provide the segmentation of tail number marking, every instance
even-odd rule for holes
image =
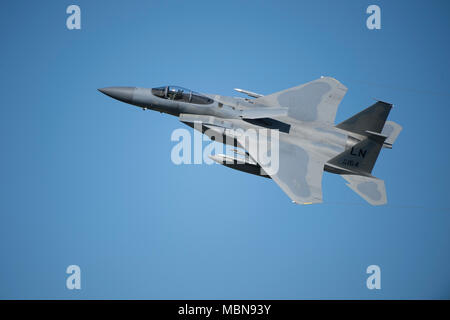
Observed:
[[[354,150],[354,147],[352,147],[350,153],[351,155],[356,156],[363,158],[366,156],[367,150],[359,149],[359,152],[355,152],[358,150]]]

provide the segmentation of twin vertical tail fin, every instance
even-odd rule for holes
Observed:
[[[392,121],[386,121],[387,118],[392,107],[392,104],[380,101],[373,104],[373,105],[339,124],[335,126],[349,132],[350,135],[356,135],[357,140],[361,136],[367,136],[367,131],[381,134],[387,137],[383,147],[391,149],[393,144],[402,130],[402,126]]]
[[[338,173],[349,183],[346,185],[372,205],[382,205],[387,203],[387,199],[384,181],[372,176],[371,173],[377,159],[386,137],[380,134],[371,133],[367,132],[367,137],[363,140],[338,155],[327,162],[326,167],[332,172]]]
[[[353,142],[345,151],[330,160],[326,164],[326,170],[339,174],[347,181],[350,188],[372,205],[381,205],[387,203],[386,191],[384,181],[372,176],[372,171],[380,152],[383,147],[392,148],[392,145],[402,129],[400,125],[390,121],[386,122],[386,120],[392,107],[389,103],[379,101],[368,108],[339,124],[335,126],[341,129],[347,131]]]
[[[367,132],[367,137],[350,148],[341,153],[327,162],[328,165],[339,170],[343,173],[353,174],[365,176],[370,176],[386,137],[380,134]]]
[[[355,115],[339,124],[335,127],[345,130],[349,132],[354,133],[365,136],[367,131],[371,132],[380,133],[382,132],[384,126],[390,111],[392,107],[392,104],[380,101],[377,101],[376,103]]]

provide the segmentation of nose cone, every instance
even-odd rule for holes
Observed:
[[[133,101],[133,96],[135,89],[135,87],[108,87],[99,89],[97,89],[101,92],[113,98],[126,103],[132,103]]]

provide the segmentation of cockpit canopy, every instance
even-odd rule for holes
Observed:
[[[210,104],[214,102],[214,100],[200,94],[192,91],[188,89],[176,86],[167,86],[163,87],[152,88],[152,94],[160,98],[196,104]]]

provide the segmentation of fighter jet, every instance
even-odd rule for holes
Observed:
[[[347,182],[347,186],[372,205],[382,205],[387,203],[387,199],[384,181],[373,176],[372,171],[382,148],[391,148],[402,129],[396,122],[386,121],[392,107],[390,103],[379,101],[348,119],[338,124],[334,123],[338,106],[348,90],[343,84],[331,77],[322,77],[314,81],[268,95],[264,95],[241,89],[234,89],[238,92],[248,96],[244,98],[223,96],[212,94],[201,94],[184,88],[173,86],[165,86],[153,88],[127,87],[108,87],[97,90],[115,99],[145,109],[149,109],[176,116],[182,122],[210,136],[222,135],[224,141],[231,141],[236,146],[243,149],[244,158],[238,156],[238,150],[231,160],[229,155],[217,154],[210,156],[213,160],[228,167],[245,172],[273,179],[295,204],[313,204],[322,202],[322,177],[324,171],[342,176]],[[255,148],[249,148],[241,132],[250,129],[265,129],[278,132],[278,166],[276,172],[263,161]]]

